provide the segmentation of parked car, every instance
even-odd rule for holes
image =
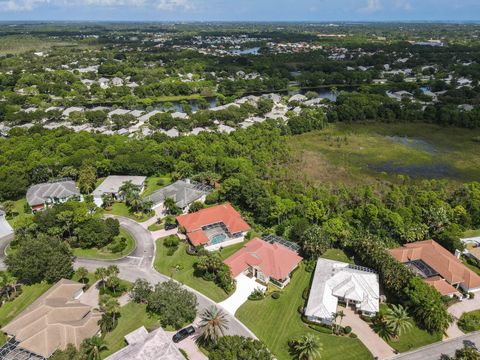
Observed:
[[[173,342],[177,343],[185,339],[191,335],[195,333],[195,329],[193,326],[189,326],[189,327],[182,329],[175,334],[174,333],[173,339],[172,337]]]
[[[171,230],[177,227],[177,225],[175,224],[166,224],[164,227],[165,230]]]

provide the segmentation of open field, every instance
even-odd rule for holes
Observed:
[[[10,35],[8,36],[2,36],[0,42],[0,55],[13,54],[17,54],[33,50],[38,51],[44,51],[49,49],[54,46],[71,46],[75,44],[73,43],[61,42],[61,41],[49,39],[43,39],[36,37],[28,36],[24,36]]]
[[[176,280],[197,290],[216,302],[220,302],[226,299],[229,295],[212,281],[207,281],[200,277],[194,276],[194,265],[198,257],[187,254],[186,250],[187,246],[185,242],[181,242],[178,248],[172,256],[167,255],[167,249],[163,244],[163,238],[156,240],[156,246],[155,269],[161,273],[171,277]],[[224,260],[245,244],[241,243],[227,247],[221,251],[221,256]],[[178,265],[179,269],[175,269]]]
[[[303,323],[297,309],[304,304],[302,293],[309,284],[312,273],[305,272],[303,264],[293,274],[292,281],[285,289],[278,300],[268,297],[259,301],[248,301],[240,307],[235,315],[263,341],[279,360],[293,359],[288,347],[288,341],[299,337],[307,333],[312,333],[318,336],[323,345],[322,360],[360,360],[373,358],[368,350],[358,339],[336,336],[315,331]]]
[[[468,230],[463,233],[463,237],[467,238],[474,237],[480,237],[480,229],[477,229],[473,230]]]
[[[143,214],[143,213],[139,216],[131,212],[130,211],[126,204],[122,202],[118,202],[113,204],[111,208],[107,210],[105,209],[103,213],[108,214],[130,218],[138,222],[143,222],[147,220],[153,216],[154,212],[152,211],[151,213],[147,214]]]
[[[100,249],[94,248],[90,249],[86,249],[76,248],[72,249],[74,256],[79,257],[92,259],[109,260],[119,259],[120,258],[129,255],[135,248],[135,242],[131,234],[127,230],[120,228],[120,236],[124,236],[127,240],[127,246],[125,250],[120,253],[113,253],[107,249],[107,247]]]
[[[145,326],[149,330],[159,326],[158,318],[146,312],[146,305],[142,304],[138,304],[134,302],[130,302],[121,309],[117,327],[112,331],[105,335],[105,339],[108,349],[101,353],[101,358],[104,358],[126,346],[124,336],[142,326]]]
[[[326,129],[292,137],[289,141],[295,160],[291,165],[291,174],[299,179],[321,183],[371,184],[380,181],[398,181],[401,174],[415,178],[446,178],[458,181],[472,181],[480,179],[480,142],[472,140],[480,135],[480,130],[448,128],[425,124],[406,124],[360,123],[358,124],[334,124]]]

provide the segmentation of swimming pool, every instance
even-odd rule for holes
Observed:
[[[222,233],[218,234],[216,234],[211,237],[210,240],[211,245],[215,245],[221,243],[225,241],[227,237],[226,234]]]

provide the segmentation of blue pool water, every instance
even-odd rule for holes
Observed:
[[[212,237],[210,241],[211,243],[211,245],[214,245],[224,242],[227,237],[226,234],[222,233],[221,234],[217,234],[213,236]]]

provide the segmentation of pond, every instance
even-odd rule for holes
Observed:
[[[251,47],[253,48],[240,49],[236,49],[228,50],[227,52],[231,55],[259,55],[260,53],[259,54],[260,47]]]
[[[167,102],[159,103],[155,108],[155,110],[164,111],[170,110],[165,106],[165,105],[169,103],[172,104],[176,112],[179,112],[184,113],[182,106],[183,101],[170,101],[172,102]],[[192,99],[194,100],[185,100],[190,106],[193,112],[199,110],[198,104],[198,100]],[[213,108],[217,106],[217,100],[214,96],[210,98],[205,98],[208,104],[209,109]]]
[[[422,139],[417,138],[413,138],[405,136],[399,136],[396,135],[392,136],[385,136],[385,138],[395,143],[398,143],[415,150],[423,151],[432,155],[437,153],[435,146],[428,142]]]

